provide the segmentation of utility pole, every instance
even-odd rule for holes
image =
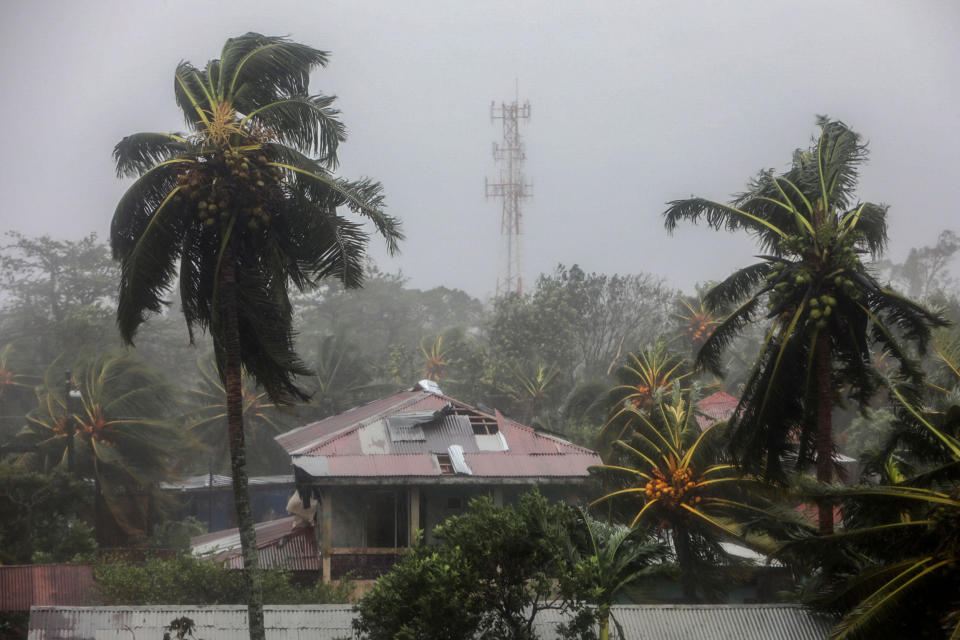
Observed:
[[[71,373],[69,370],[65,372],[64,391],[65,405],[64,426],[67,439],[66,443],[67,465],[68,472],[71,477],[75,476],[74,449],[74,441],[75,423],[72,408],[74,394],[79,392],[75,390],[72,381]]]
[[[519,120],[529,120],[531,112],[529,100],[520,105],[518,94],[513,102],[497,105],[491,101],[490,110],[491,121],[502,120],[503,140],[501,144],[493,143],[493,158],[500,166],[499,181],[492,183],[485,179],[485,196],[500,198],[502,202],[500,230],[502,241],[501,272],[497,279],[496,294],[522,293],[522,249],[521,245],[522,223],[521,202],[532,195],[532,185],[526,182],[523,168],[525,149],[519,131]]]

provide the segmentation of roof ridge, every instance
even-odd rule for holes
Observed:
[[[586,447],[579,445],[559,436],[546,433],[539,431],[533,427],[519,423],[505,415],[501,412],[500,414],[504,420],[521,429],[528,431],[537,437],[545,438],[571,448],[577,449],[583,453],[597,453]]]
[[[383,419],[385,414],[392,411],[401,409],[409,405],[422,400],[425,396],[434,395],[424,391],[414,396],[407,398],[368,417],[363,420],[356,422],[326,436],[321,436],[319,440],[287,453],[291,456],[298,455],[310,455],[310,452],[326,444],[330,443],[347,436],[359,429],[368,425],[377,420]],[[400,395],[400,393],[409,393],[409,391],[404,391],[394,395]]]

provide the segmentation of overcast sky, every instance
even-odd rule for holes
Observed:
[[[484,178],[498,176],[490,151],[502,129],[489,118],[490,102],[512,101],[517,79],[521,98],[532,104],[532,117],[522,128],[534,197],[524,205],[524,276],[528,280],[562,262],[605,273],[655,272],[684,289],[748,263],[755,249],[749,239],[687,226],[668,237],[660,221],[665,201],[695,194],[725,200],[762,167],[786,168],[794,148],[808,145],[817,113],[842,119],[870,141],[871,160],[862,173],[860,197],[890,205],[891,258],[902,259],[911,246],[933,244],[940,229],[956,228],[960,195],[960,3],[955,0],[713,1],[389,1],[205,2],[200,0],[88,1],[1,0],[0,5],[0,112],[5,129],[0,176],[0,229],[75,239],[92,231],[106,240],[114,205],[129,183],[116,179],[110,152],[123,135],[140,131],[182,131],[185,125],[172,97],[173,70],[182,58],[201,66],[218,55],[225,38],[249,31],[280,35],[332,52],[331,65],[313,74],[311,90],[337,95],[350,138],[341,148],[341,175],[370,176],[383,182],[390,213],[402,218],[408,238],[398,259],[387,260],[379,243],[373,251],[383,269],[403,272],[415,287],[450,286],[481,296],[492,294],[499,269],[499,202],[484,200]]]

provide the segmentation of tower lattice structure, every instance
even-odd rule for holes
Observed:
[[[485,180],[485,196],[502,199],[502,208],[500,230],[502,241],[500,274],[497,279],[496,296],[513,292],[522,293],[523,288],[522,273],[522,211],[521,204],[523,200],[532,196],[532,185],[526,182],[523,168],[525,157],[525,148],[519,133],[519,122],[530,118],[531,108],[528,100],[521,105],[518,98],[510,103],[490,104],[491,121],[501,119],[503,128],[503,139],[501,144],[493,143],[493,156],[500,168],[498,183]]]

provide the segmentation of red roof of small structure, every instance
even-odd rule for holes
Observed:
[[[296,520],[293,516],[255,524],[255,530],[259,560],[261,568],[280,568],[292,571],[319,571],[321,567],[314,529],[309,526],[294,527]],[[195,555],[208,556],[224,563],[228,568],[242,569],[244,565],[241,553],[238,529],[234,528],[191,538],[191,549]]]
[[[28,611],[31,606],[48,605],[83,605],[89,603],[96,588],[91,565],[79,564],[51,564],[47,565],[20,565],[0,566],[0,611]]]
[[[728,393],[720,391],[704,398],[696,405],[699,412],[696,417],[701,430],[704,430],[713,424],[720,421],[727,420],[732,416],[739,402],[738,398]]]
[[[509,419],[496,411],[482,410],[437,392],[418,388],[393,395],[281,435],[275,438],[292,457],[293,464],[313,477],[347,478],[456,476],[461,477],[564,478],[589,477],[588,466],[602,463],[597,453],[556,436],[538,431]],[[437,458],[462,455],[462,461],[453,459],[453,472]]]

